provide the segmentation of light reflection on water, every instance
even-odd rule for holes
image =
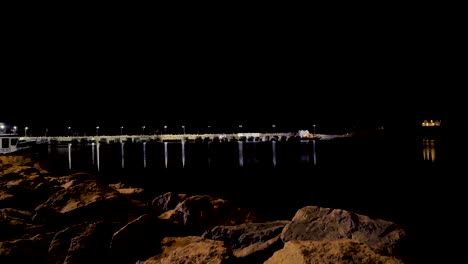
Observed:
[[[435,162],[436,160],[436,140],[434,139],[423,139],[423,160],[428,161]]]
[[[417,164],[422,161],[426,165],[433,163],[440,163],[442,155],[445,161],[457,159],[447,157],[448,152],[439,150],[441,146],[438,139],[424,138],[415,142],[418,146],[417,153],[413,152],[410,142],[396,140],[370,141],[351,140],[343,141],[324,140],[288,141],[226,142],[183,142],[120,142],[102,143],[94,142],[44,146],[41,156],[48,161],[54,169],[61,171],[89,171],[146,169],[209,168],[312,168],[317,166],[326,167],[345,167],[350,165],[355,168],[378,167],[392,167],[404,164]]]
[[[46,146],[47,150],[43,157],[53,164],[53,169],[64,170],[99,171],[105,169],[161,168],[165,169],[176,168],[194,168],[229,167],[238,168],[263,167],[267,168],[303,166],[308,167],[317,165],[316,141],[307,141],[297,142],[279,142],[275,141],[263,142],[240,142],[217,143],[209,142],[203,143],[181,142],[137,142],[131,143],[121,142],[103,143],[97,142]]]

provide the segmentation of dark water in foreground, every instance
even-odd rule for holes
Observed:
[[[303,206],[310,205],[347,209],[360,213],[397,222],[407,230],[411,239],[408,245],[408,252],[414,262],[433,262],[439,259],[453,263],[468,262],[466,255],[468,228],[464,216],[468,208],[465,179],[468,175],[465,164],[468,160],[468,142],[461,137],[444,136],[429,136],[354,138],[312,142],[276,142],[274,148],[272,142],[246,142],[240,147],[238,142],[202,144],[185,143],[183,153],[181,143],[170,143],[166,145],[156,142],[127,144],[123,146],[119,143],[103,144],[99,145],[99,155],[95,145],[45,146],[38,150],[39,156],[46,160],[50,170],[60,174],[81,171],[91,172],[109,181],[123,181],[141,185],[152,192],[159,193],[169,191],[208,194],[234,200],[243,206],[250,207],[265,213],[272,219],[291,219],[296,211]]]

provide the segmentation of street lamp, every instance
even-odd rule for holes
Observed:
[[[30,128],[26,127],[25,127],[25,137],[27,137],[27,130]]]
[[[121,126],[120,129],[120,134],[123,135],[123,128],[125,127]]]
[[[207,128],[208,128],[208,134],[210,134],[211,130],[211,126],[209,124]]]
[[[167,125],[165,125],[164,128],[164,133],[167,134]]]
[[[97,126],[96,127],[96,136],[99,136],[99,128],[101,127]]]
[[[182,125],[183,133],[185,136],[185,127],[186,126]]]
[[[17,126],[13,126],[13,133],[16,134],[17,132]],[[2,124],[2,126],[3,126],[3,125]],[[3,128],[2,129],[3,131]]]
[[[313,135],[315,138],[316,130],[316,126],[317,125],[313,124]]]
[[[68,135],[71,136],[71,127],[69,125],[68,130]]]
[[[142,126],[142,134],[144,135],[145,126]]]
[[[3,134],[4,132],[5,126],[4,125],[0,125],[0,129]]]
[[[272,126],[273,133],[275,133],[275,131],[276,125],[274,123]]]

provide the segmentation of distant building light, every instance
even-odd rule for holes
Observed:
[[[437,127],[441,126],[441,121],[439,120],[430,120],[429,122],[426,120],[425,120],[422,122],[422,126],[425,127]]]

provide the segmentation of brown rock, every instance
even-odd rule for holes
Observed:
[[[191,197],[186,194],[176,194],[172,192],[168,192],[166,193],[161,195],[152,200],[152,209],[153,207],[158,214],[162,213],[175,208],[179,202],[181,202],[187,198]]]
[[[85,182],[75,185],[57,192],[51,196],[48,200],[36,208],[36,213],[33,217],[34,221],[62,221],[74,223],[81,222],[86,220],[90,221],[105,220],[122,220],[126,219],[127,205],[126,199],[121,194],[105,185],[95,181],[85,181]]]
[[[244,248],[256,243],[261,242],[265,242],[280,235],[283,229],[290,221],[272,221],[274,222],[258,223],[247,223],[234,226],[218,226],[204,233],[202,237],[215,240],[219,240],[224,241],[226,245],[234,250]]]
[[[102,222],[98,222],[94,223],[83,223],[69,227],[56,233],[49,247],[48,254],[48,263],[69,263],[103,263],[107,260],[109,243],[114,230],[111,224]]]
[[[158,216],[154,215],[145,214],[129,223],[116,232],[114,234],[110,245],[113,256],[120,261],[125,260],[125,262],[134,262],[139,259],[145,259],[159,253],[161,249],[160,244],[162,239],[167,236],[175,236],[184,235],[181,226],[175,224],[169,220],[161,220]]]
[[[11,180],[5,181],[2,182],[0,188],[3,188],[3,192],[13,196],[14,197],[9,198],[9,204],[6,204],[7,207],[22,208],[33,208],[39,204],[45,201],[51,194],[55,193],[59,189],[53,185],[46,179],[43,176],[34,174],[35,175],[21,175],[21,178],[16,178],[14,179],[10,177]]]
[[[46,233],[13,240],[0,242],[0,263],[46,263],[47,255],[47,249],[51,240],[53,236],[53,233]]]
[[[259,219],[257,216],[249,210],[235,206],[232,202],[206,195],[196,195],[186,199],[178,204],[174,210],[168,211],[160,216],[163,219],[170,219],[175,222],[181,223],[193,234],[201,234],[205,231],[217,226],[224,225],[236,225],[244,223],[255,222]]]
[[[67,189],[71,187],[87,181],[96,181],[96,177],[93,175],[86,173],[76,173],[66,176],[60,177],[59,180],[60,183],[63,188]]]
[[[206,239],[199,237],[190,236],[188,237],[167,237],[163,239],[162,244],[163,248],[161,254],[148,259],[143,263],[148,264],[163,264],[167,263],[176,264],[184,264],[188,263],[195,264],[214,264],[233,263],[234,257],[229,249],[225,247],[223,241],[218,241]]]
[[[4,190],[1,190],[0,188],[0,208],[8,207],[14,205],[15,203],[15,199],[14,195]]]
[[[375,252],[367,245],[350,239],[341,239],[343,240],[327,241],[290,241],[285,244],[284,248],[274,253],[272,257],[265,262],[265,264],[306,264],[333,263],[342,264],[346,263],[369,264],[383,263],[390,264],[399,264],[403,262],[395,258],[380,255]]]
[[[4,208],[0,210],[0,240],[8,239],[19,236],[26,233],[33,231],[36,226],[31,223],[31,219],[32,213],[25,211],[15,209],[11,208]]]
[[[262,242],[258,242],[244,248],[236,250],[233,253],[235,257],[237,257],[240,263],[247,264],[251,264],[262,263],[268,259],[277,251],[281,249],[284,245],[279,235],[269,240]]]
[[[316,206],[308,206],[298,210],[291,222],[286,226],[282,232],[281,237],[284,242],[292,240],[314,240],[319,241],[321,240],[328,241],[346,238],[355,240],[366,244],[379,253],[386,254],[393,254],[401,241],[405,236],[405,232],[394,223],[389,221],[378,219],[372,219],[366,216],[339,209],[323,208]]]
[[[273,221],[275,222],[259,223],[249,223],[233,226],[218,226],[209,231],[205,232],[201,237],[211,239],[224,241],[227,247],[233,250],[235,256],[241,259],[243,263],[262,263],[272,255],[277,250],[278,250],[284,246],[280,238],[280,235],[285,225],[289,223],[289,221]]]

